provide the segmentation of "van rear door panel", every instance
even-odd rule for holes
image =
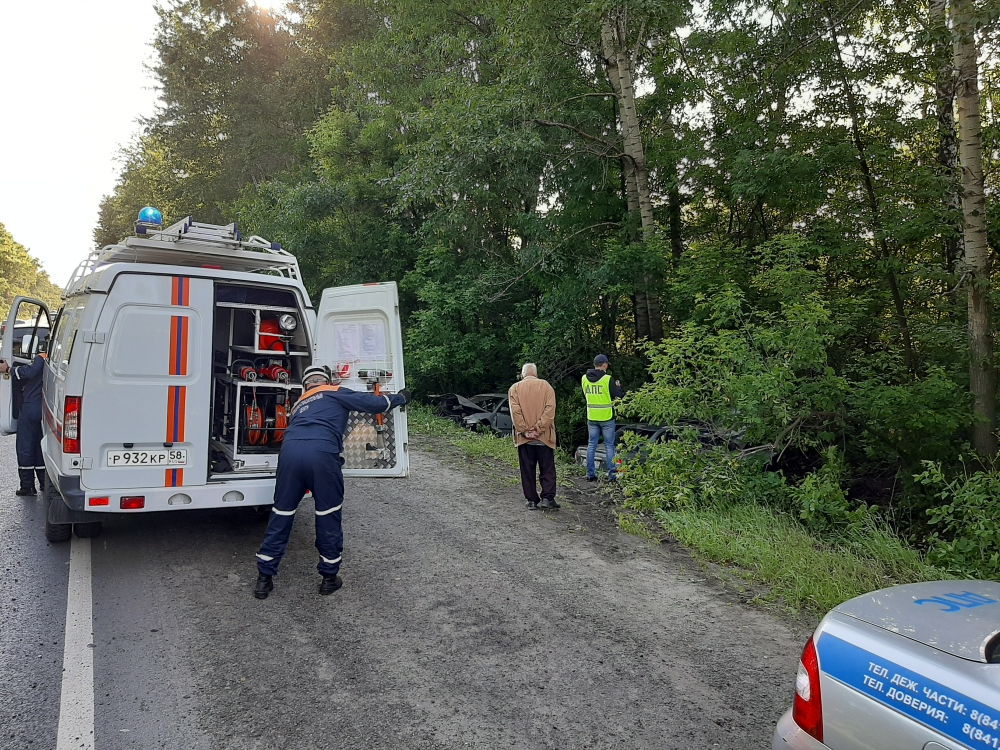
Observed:
[[[83,487],[93,490],[201,485],[207,480],[213,281],[182,276],[123,274],[116,278],[94,332],[84,332],[91,343],[80,425]]]
[[[397,286],[394,282],[324,289],[322,293],[315,327],[316,361],[342,373],[343,386],[359,391],[396,393],[405,387],[401,330],[399,319]],[[344,474],[350,476],[393,477],[406,476],[408,469],[407,423],[405,411],[394,410],[378,419],[373,415],[352,413],[344,439]]]

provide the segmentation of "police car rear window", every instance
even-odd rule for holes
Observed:
[[[293,292],[257,287],[247,287],[221,284],[217,287],[216,296],[216,302],[222,302],[255,305],[275,307],[283,307],[296,308],[297,306]]]

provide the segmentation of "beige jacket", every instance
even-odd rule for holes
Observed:
[[[552,449],[556,448],[556,435],[554,422],[556,409],[555,391],[546,381],[533,376],[528,376],[511,386],[508,393],[513,424],[513,436],[517,446],[532,442],[535,439],[540,440]],[[528,438],[522,433],[535,429],[539,434],[537,438]]]

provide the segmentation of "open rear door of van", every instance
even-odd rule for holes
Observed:
[[[343,387],[374,393],[396,393],[405,387],[401,328],[399,319],[397,286],[394,282],[324,289],[318,309],[315,333],[317,363],[324,364],[340,375]],[[408,436],[405,410],[395,409],[385,415],[351,414],[344,442],[344,474],[349,476],[398,477],[406,476],[408,471]]]
[[[29,364],[39,349],[38,342],[40,338],[36,330],[43,327],[47,334],[50,323],[48,307],[39,300],[20,296],[15,298],[0,334],[0,357],[12,367]],[[9,435],[15,433],[17,428],[17,410],[14,400],[13,378],[9,373],[0,376],[0,434]]]

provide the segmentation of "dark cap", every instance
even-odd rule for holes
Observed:
[[[609,364],[609,360],[607,356],[603,354],[600,354],[595,357],[594,362],[594,367],[599,367],[603,365]]]

